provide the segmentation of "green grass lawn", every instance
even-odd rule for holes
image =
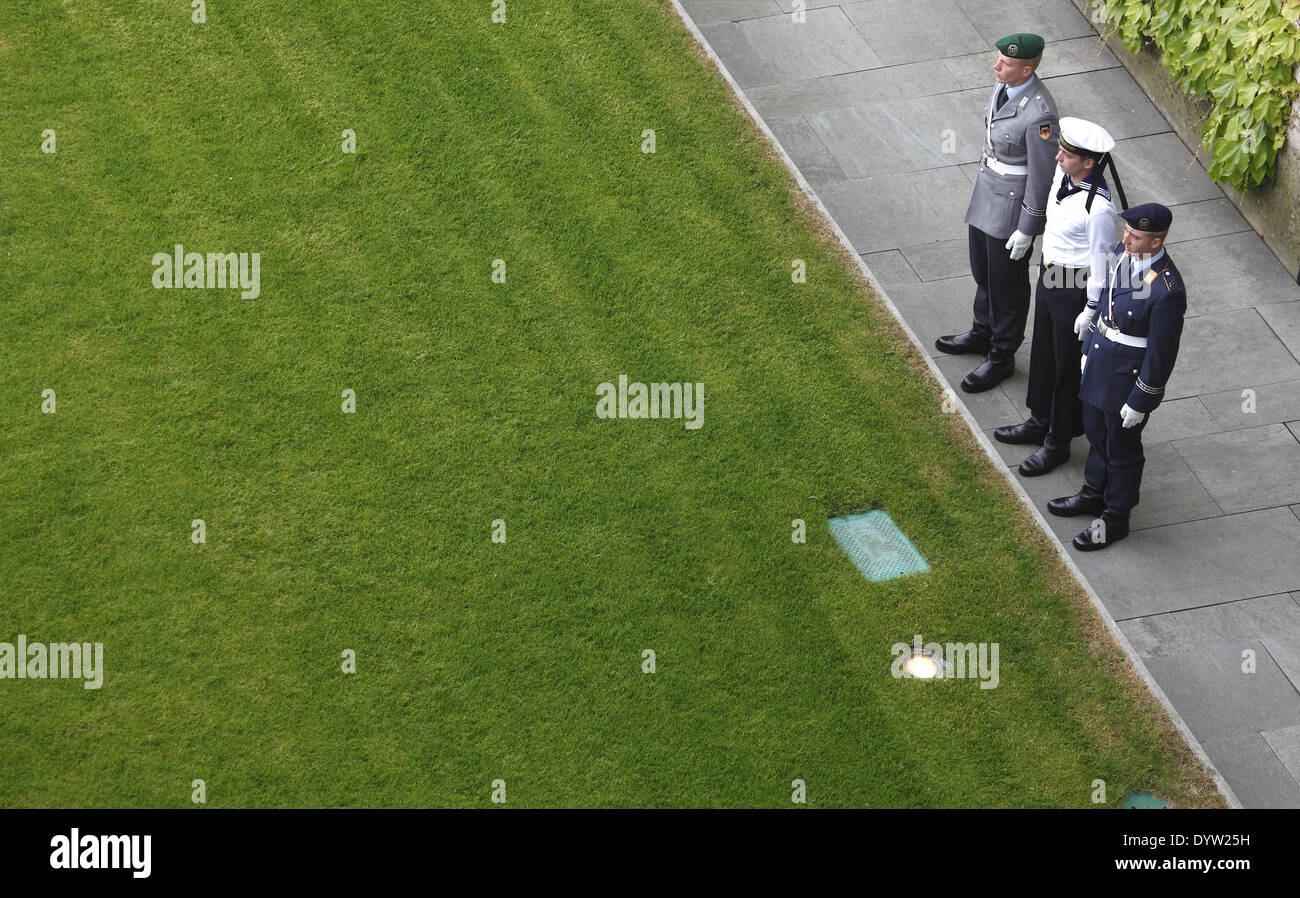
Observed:
[[[208,3],[206,24],[192,24],[188,0],[37,0],[0,6],[0,246],[0,640],[103,642],[104,687],[96,692],[69,680],[0,680],[0,806],[189,806],[192,779],[206,780],[207,806],[488,806],[492,780],[507,780],[507,806],[791,806],[791,780],[806,780],[809,806],[1090,806],[1094,779],[1105,779],[1111,807],[1139,788],[1186,807],[1221,801],[1032,522],[956,416],[946,414],[926,366],[819,221],[667,3],[655,0],[509,2],[505,25],[492,25],[488,0]],[[830,538],[826,517],[869,507],[887,509],[931,563],[931,573],[880,584],[866,582]],[[891,645],[924,639],[1000,644],[1000,686],[893,679]],[[705,383],[704,423],[596,418],[597,385],[619,378]],[[196,252],[260,252],[261,296],[220,289],[154,289],[151,258],[179,243]],[[807,260],[807,284],[791,283],[791,260]],[[191,542],[191,520],[206,521],[206,545]],[[807,521],[807,544],[791,541],[793,519]],[[357,153],[340,152],[344,128],[356,131]],[[356,651],[357,673],[340,671],[343,650]],[[493,259],[506,260],[506,283],[491,282]],[[656,651],[657,672],[642,673],[642,650]],[[40,152],[44,130],[55,130],[57,153]],[[641,152],[643,130],[655,130],[657,153]],[[56,391],[56,413],[41,413],[44,389]],[[356,413],[341,412],[345,389],[356,391]],[[506,521],[506,543],[491,542],[495,519]]]

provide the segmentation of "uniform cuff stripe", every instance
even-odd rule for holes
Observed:
[[[1161,387],[1157,388],[1149,386],[1142,381],[1140,376],[1136,382],[1138,387],[1148,394],[1157,395],[1163,392],[1165,388]]]

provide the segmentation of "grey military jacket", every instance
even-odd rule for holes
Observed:
[[[1041,80],[1034,76],[1027,89],[1016,100],[1009,100],[994,113],[994,106],[1000,85],[995,86],[985,113],[985,154],[1006,165],[1028,168],[1025,174],[1003,174],[995,171],[981,160],[965,222],[996,238],[1008,238],[1015,229],[1033,237],[1045,231],[1047,202],[1056,166],[1055,156],[1059,148],[1058,116],[1054,100]]]

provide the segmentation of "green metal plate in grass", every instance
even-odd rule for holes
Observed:
[[[1128,809],[1163,809],[1167,808],[1167,802],[1154,797],[1150,792],[1129,792],[1124,803],[1123,808]]]
[[[931,568],[906,536],[883,510],[871,510],[846,516],[829,518],[830,531],[839,545],[867,579],[874,582],[885,581],[912,574],[928,572]]]

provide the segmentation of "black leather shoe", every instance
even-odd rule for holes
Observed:
[[[964,392],[973,393],[986,391],[1012,375],[1015,369],[1014,355],[1010,353],[1003,353],[993,348],[984,362],[962,380],[960,385]]]
[[[1053,499],[1046,504],[1049,512],[1057,516],[1067,517],[1088,514],[1096,515],[1102,513],[1104,506],[1102,491],[1094,488],[1085,483],[1081,491],[1073,496]]]
[[[1019,469],[1022,476],[1030,477],[1044,475],[1070,459],[1070,447],[1068,441],[1062,445],[1057,443],[1049,432],[1045,438],[1043,446],[1022,462]]]
[[[1119,541],[1129,534],[1129,517],[1127,512],[1119,512],[1113,509],[1105,508],[1099,519],[1093,521],[1090,527],[1073,538],[1072,543],[1079,551],[1093,551],[1102,549]]]
[[[988,355],[991,345],[987,337],[980,336],[972,330],[962,334],[943,336],[936,339],[935,344],[937,349],[948,354],[971,354]]]
[[[995,439],[1005,443],[1014,444],[1042,444],[1046,436],[1049,425],[1049,421],[1031,415],[1029,419],[1020,424],[1000,427],[995,429],[994,434]]]

